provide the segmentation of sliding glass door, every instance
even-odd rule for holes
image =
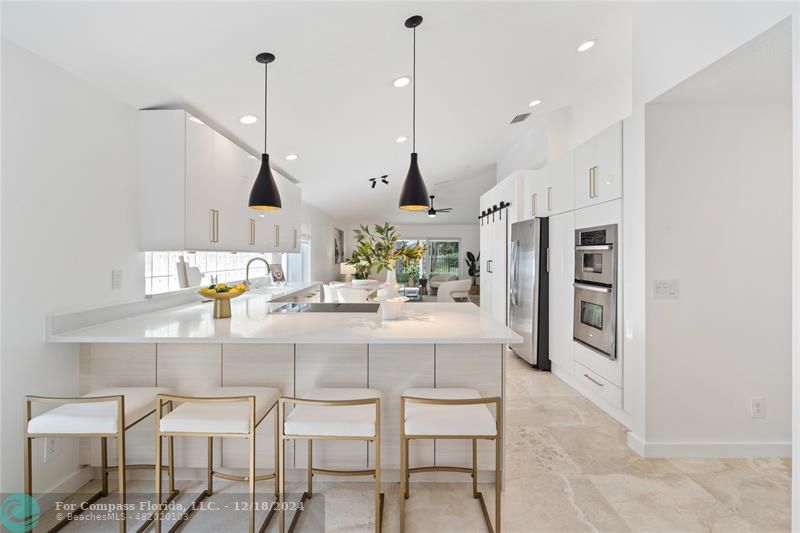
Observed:
[[[414,274],[415,278],[423,277],[429,279],[432,275],[443,274],[451,274],[460,278],[460,239],[407,239],[397,241],[398,245],[404,243],[411,245],[421,243],[426,245],[425,255],[417,267],[405,265],[402,260],[397,262],[396,269],[398,282],[404,283],[408,280],[409,274]]]

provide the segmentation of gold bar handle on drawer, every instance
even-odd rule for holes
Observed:
[[[584,372],[584,377],[586,378],[595,384],[601,387],[604,387],[604,384],[591,377],[591,376],[585,373]]]
[[[275,227],[275,240],[274,245],[276,248],[280,246],[280,226],[276,224]]]

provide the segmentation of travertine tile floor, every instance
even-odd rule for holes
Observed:
[[[553,375],[534,371],[511,354],[507,359],[507,483],[503,496],[503,530],[509,533],[538,532],[568,533],[577,532],[788,532],[790,528],[790,460],[783,459],[731,460],[701,459],[643,459],[626,447],[626,429]],[[470,496],[470,483],[414,483],[407,508],[408,532],[485,532],[479,505]],[[370,532],[374,526],[371,484],[354,482],[340,483],[317,482],[314,489],[325,498],[312,499],[297,530],[307,532]],[[246,531],[246,516],[207,512],[194,518],[183,530],[202,532]],[[398,532],[399,484],[385,484],[384,532]],[[107,524],[72,524],[66,531],[116,531]],[[129,490],[150,490],[151,483],[133,481]],[[186,491],[200,491],[201,484],[184,482],[178,487]],[[215,484],[219,490],[243,490],[221,480]],[[484,486],[487,503],[492,511],[492,486]],[[273,486],[264,482],[262,494],[270,494]],[[44,516],[43,523],[52,519],[51,515]]]

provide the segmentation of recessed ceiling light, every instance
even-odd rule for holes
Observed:
[[[246,115],[244,116],[243,116],[239,119],[240,123],[247,125],[254,124],[259,119],[255,116],[251,115]]]
[[[403,143],[407,141],[407,137],[405,136],[400,136],[396,138],[396,142],[399,143]]]
[[[286,156],[285,157],[286,160],[291,161],[295,160],[299,157],[298,156],[297,154],[290,154]]]
[[[199,124],[204,125],[205,123],[199,119],[195,117],[190,115],[189,118],[189,120],[195,123]]]
[[[537,100],[534,100],[529,103],[529,107],[533,107],[537,106],[543,102],[539,99],[535,99]]]
[[[593,47],[595,46],[596,42],[595,40],[590,40],[581,44],[577,49],[578,52],[583,52],[587,51]]]
[[[404,76],[394,79],[393,81],[393,86],[397,88],[401,88],[406,86],[410,83],[411,79],[409,76]]]

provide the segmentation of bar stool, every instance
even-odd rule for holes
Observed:
[[[472,475],[473,497],[479,500],[487,528],[490,532],[501,533],[501,499],[500,488],[502,464],[502,412],[501,397],[482,398],[477,390],[462,388],[444,388],[434,389],[416,388],[406,390],[401,397],[401,493],[401,533],[405,530],[405,501],[409,496],[410,473],[441,471],[465,473]],[[411,439],[472,439],[472,468],[452,466],[430,466],[409,468],[408,446]],[[477,490],[477,439],[494,440],[496,453],[495,472],[495,525],[493,529],[482,493]],[[496,421],[489,409],[489,403],[496,406]]]
[[[53,532],[62,528],[95,501],[108,495],[108,474],[112,471],[118,472],[118,494],[120,509],[125,509],[126,491],[126,470],[137,469],[152,469],[153,465],[127,465],[125,461],[125,432],[155,412],[155,397],[160,393],[168,393],[171,389],[162,387],[120,387],[95,390],[83,396],[62,398],[27,395],[25,399],[24,488],[26,494],[33,496],[31,451],[33,440],[37,438],[69,438],[98,437],[101,441],[101,490],[63,518],[48,531]],[[173,454],[170,446],[168,465],[158,469],[168,469],[170,484],[170,494],[161,504],[167,504],[179,494],[174,488]],[[117,438],[118,466],[108,467],[107,438]],[[32,407],[34,403],[60,405],[32,418]],[[126,512],[120,511],[119,531],[124,533],[126,529]],[[144,531],[155,518],[153,513],[137,531]]]
[[[285,481],[284,468],[285,454],[284,447],[287,440],[304,440],[308,441],[307,490],[302,496],[289,528],[290,533],[294,530],[305,500],[312,497],[312,478],[314,474],[348,476],[375,476],[375,532],[381,532],[384,495],[380,489],[381,476],[380,459],[380,392],[373,389],[343,388],[319,388],[309,391],[303,398],[281,397],[279,403],[278,419],[284,422],[280,424],[279,467],[279,520],[281,533],[285,531]],[[349,440],[373,442],[375,449],[375,468],[362,470],[334,470],[313,467],[313,440]],[[286,404],[294,405],[294,409],[285,417]]]
[[[171,449],[173,437],[208,437],[207,487],[195,500],[169,532],[175,531],[191,518],[193,512],[204,499],[213,495],[213,478],[217,477],[233,481],[248,482],[249,492],[249,533],[255,533],[255,481],[275,479],[276,502],[278,489],[277,470],[275,466],[272,474],[256,475],[256,428],[277,405],[280,391],[274,388],[260,387],[219,387],[199,396],[183,396],[168,394],[158,394],[156,402],[156,462],[155,491],[159,499],[161,494],[160,457],[163,437],[168,437]],[[248,475],[244,476],[213,470],[213,437],[249,439]],[[163,405],[169,401],[181,404],[162,417]],[[259,530],[264,530],[275,513],[272,505],[269,512]],[[160,512],[155,522],[155,532],[161,533],[161,517]],[[278,420],[276,415],[276,454],[275,461],[277,466]]]

